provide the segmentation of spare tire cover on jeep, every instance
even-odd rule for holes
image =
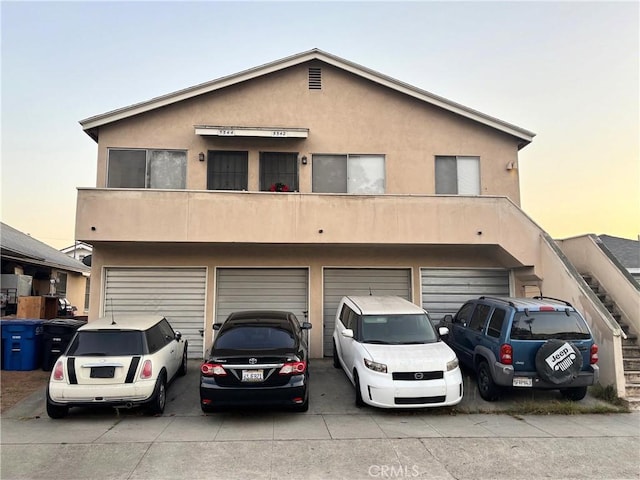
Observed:
[[[582,356],[578,348],[573,344],[567,341],[554,339],[546,342],[541,346],[536,354],[535,361],[536,369],[541,378],[550,383],[557,385],[562,385],[570,382],[576,378],[581,370],[583,361]]]

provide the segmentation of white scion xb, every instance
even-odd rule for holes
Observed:
[[[456,355],[439,337],[448,334],[448,328],[442,327],[436,332],[425,310],[410,302],[399,297],[387,296],[350,296],[342,298],[337,310],[333,338],[333,361],[336,368],[342,367],[356,389],[355,401],[358,406],[369,405],[386,408],[409,408],[451,406],[460,403],[463,395],[463,380]]]

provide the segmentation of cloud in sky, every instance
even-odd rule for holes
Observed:
[[[586,233],[603,233],[635,239],[640,232],[639,9],[637,2],[496,2],[44,2],[2,2],[2,157],[2,221],[59,248],[73,244],[76,188],[95,186],[97,147],[78,125],[79,120],[263,64],[316,47],[379,72],[537,133],[533,143],[521,151],[519,165],[523,209],[552,236],[559,238]]]

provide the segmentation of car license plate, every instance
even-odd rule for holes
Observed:
[[[527,377],[514,377],[513,380],[513,387],[532,387],[532,379]]]
[[[245,382],[262,382],[263,380],[263,370],[261,369],[259,370],[243,370],[242,373],[242,381]]]
[[[90,378],[113,378],[115,373],[115,367],[111,366],[106,366],[104,367],[91,367]]]

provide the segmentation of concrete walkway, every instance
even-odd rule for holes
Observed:
[[[169,401],[163,417],[148,417],[136,410],[125,411],[72,409],[68,419],[52,420],[45,415],[43,395],[38,394],[3,414],[1,426],[1,479],[316,479],[429,478],[456,479],[527,479],[550,478],[603,479],[640,478],[640,412],[628,414],[538,415],[513,416],[493,413],[453,414],[451,409],[393,411],[354,407],[352,387],[342,372],[333,368],[328,360],[314,360],[311,369],[312,398],[309,412],[301,414],[281,411],[245,410],[203,415],[199,409],[197,362],[192,362],[190,374],[176,381],[168,390]],[[485,411],[486,407],[470,390],[464,394],[468,411]],[[554,401],[558,396],[546,391],[547,397],[535,401]],[[510,396],[499,404],[522,401],[519,397]]]

